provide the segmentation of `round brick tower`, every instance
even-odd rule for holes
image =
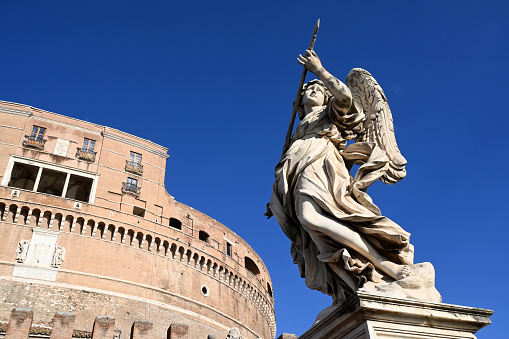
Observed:
[[[230,328],[237,327],[244,338],[274,338],[276,333],[274,309],[270,276],[262,260],[245,241],[219,222],[190,207],[176,201],[165,189],[164,183],[167,149],[144,139],[110,128],[52,113],[24,105],[0,101],[0,157],[0,231],[2,242],[0,250],[0,321],[7,322],[13,306],[33,309],[33,324],[50,327],[56,311],[72,312],[76,315],[75,330],[90,330],[96,316],[115,317],[115,334],[126,339],[134,320],[147,320],[153,322],[153,338],[166,338],[170,324],[187,324],[189,338],[205,338],[212,333],[217,338],[225,338]]]

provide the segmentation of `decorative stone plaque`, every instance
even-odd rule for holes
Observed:
[[[15,263],[15,266],[13,276],[37,279],[44,280],[55,281],[58,270],[58,268],[63,261],[65,256],[65,249],[61,248],[59,254],[56,259],[54,258],[58,233],[57,231],[46,229],[34,228],[32,238],[29,242],[25,241],[24,245],[29,247],[26,250],[24,247],[22,252],[26,252],[26,260],[23,254],[24,263]],[[51,268],[52,263],[55,268]]]
[[[67,156],[67,152],[69,147],[70,142],[71,141],[59,138],[58,138],[55,146],[54,153],[56,155],[63,156],[63,157]]]
[[[40,266],[50,267],[51,262],[55,249],[58,233],[57,231],[46,229],[42,229],[34,228],[31,243],[29,247],[27,257],[25,263]]]

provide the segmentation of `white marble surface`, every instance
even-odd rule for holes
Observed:
[[[322,311],[311,328],[299,337],[299,339],[316,339],[329,338],[352,339],[356,338],[377,339],[402,338],[409,339],[436,338],[445,339],[476,338],[475,333],[480,329],[490,324],[490,316],[494,313],[490,310],[440,303],[423,302],[407,299],[394,298],[364,293],[359,293],[347,299],[341,306],[332,306]]]

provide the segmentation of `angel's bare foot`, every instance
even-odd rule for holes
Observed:
[[[411,275],[412,271],[410,266],[406,265],[404,265],[396,264],[390,261],[382,261],[380,264],[381,269],[390,276],[395,279],[398,280],[405,278]]]

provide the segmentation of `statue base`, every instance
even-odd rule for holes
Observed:
[[[494,311],[482,309],[439,303],[424,302],[415,300],[394,298],[358,292],[340,305],[327,308],[319,314],[313,326],[298,338],[301,339],[321,339],[325,338],[358,339],[376,339],[403,338],[408,339],[419,338],[450,339],[476,338],[474,333],[491,323],[489,318]]]

